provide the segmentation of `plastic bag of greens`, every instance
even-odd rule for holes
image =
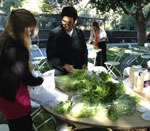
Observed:
[[[77,81],[78,83],[78,80],[72,78],[68,75],[65,75],[61,76],[57,76],[55,77],[55,81],[56,87],[62,90],[63,91],[72,91],[76,90],[75,86],[74,86]]]
[[[127,94],[125,94],[123,95],[114,101],[113,101],[112,105],[108,106],[108,110],[107,115],[110,120],[114,121],[118,119],[121,115],[132,115],[136,110],[137,98],[135,96],[131,96]]]
[[[88,101],[82,99],[82,96],[78,95],[74,96],[73,96],[71,100],[72,101],[72,105],[70,109],[70,115],[77,118],[84,118],[93,116],[97,113],[97,109],[96,106],[93,105]]]

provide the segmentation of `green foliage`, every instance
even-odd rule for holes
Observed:
[[[90,103],[86,101],[82,101],[82,102],[75,103],[71,108],[70,112],[71,116],[78,118],[83,118],[90,117],[96,114],[96,107],[95,109],[91,108],[91,104]]]
[[[125,14],[122,14],[122,17],[120,23],[121,21],[122,25],[126,26],[124,28],[127,30],[135,30],[136,26],[135,28],[136,23],[135,19],[132,17]]]
[[[75,69],[73,73],[69,73],[69,76],[73,78],[74,79],[79,80],[86,79],[84,78],[88,75],[88,71],[83,69]]]
[[[137,24],[137,28],[139,33],[139,37],[137,43],[138,41],[139,46],[143,46],[146,41],[146,23],[148,22],[150,15],[149,11],[148,9],[148,13],[144,10],[149,3],[149,1],[145,0],[140,1],[134,0],[130,1],[132,0],[106,0],[108,1],[104,0],[91,0],[92,8],[95,8],[96,6],[97,11],[108,12],[112,9],[113,11],[117,11],[118,9],[122,9],[123,12],[128,15],[133,17],[134,18],[135,18]],[[146,14],[148,15],[143,15]],[[145,14],[144,12],[145,11]]]
[[[56,87],[58,87],[58,88],[63,90],[64,91],[72,91],[76,90],[76,87],[75,86],[78,81],[78,80],[72,78],[68,75],[65,75],[61,76],[56,76],[55,79]]]
[[[61,80],[65,83],[71,82],[72,83],[71,79],[75,80],[79,81],[74,84],[78,93],[78,95],[72,97],[72,98],[67,105],[68,106],[63,106],[67,103],[61,103],[54,109],[57,110],[57,113],[64,114],[68,113],[74,117],[80,118],[84,118],[89,117],[96,115],[100,110],[101,112],[101,107],[106,113],[108,118],[113,121],[117,120],[121,115],[132,115],[135,111],[138,100],[136,96],[132,96],[125,94],[125,88],[123,82],[117,83],[112,82],[112,75],[102,72],[98,74],[94,72],[88,74],[83,70],[76,70],[75,74],[72,74],[66,75],[68,80],[67,81]],[[83,77],[78,77],[78,76],[82,76]]]
[[[4,13],[9,13],[11,9],[11,8],[15,8],[22,7],[22,5],[23,1],[21,0],[5,0],[5,2],[3,2],[2,11],[6,12]]]
[[[112,75],[111,74],[107,74],[104,72],[99,73],[98,75],[101,80],[107,82],[105,81],[110,81],[112,77]]]
[[[71,101],[69,100],[64,102],[63,101],[58,104],[57,107],[54,108],[55,111],[60,114],[68,114],[70,110],[71,105]]]
[[[119,116],[124,115],[132,115],[135,111],[136,109],[137,99],[136,97],[125,94],[121,96],[117,99],[115,100],[114,100],[111,106],[109,106],[107,114],[108,118],[113,121],[117,120]]]
[[[97,11],[100,11],[105,12],[103,11],[109,12],[110,9],[117,10],[116,6],[117,8],[117,3],[119,3],[114,0],[109,0],[111,1],[107,0],[108,1],[104,0],[91,0],[91,2],[92,6],[90,7],[95,8],[96,6]]]
[[[113,106],[110,108],[109,109],[107,112],[107,116],[109,120],[110,119],[112,121],[116,121],[118,118],[119,117],[114,107]]]
[[[145,17],[149,15],[150,9],[150,3],[149,3],[145,5],[144,6],[143,10],[144,14]]]
[[[42,3],[41,10],[46,13],[55,13],[59,14],[61,11],[63,6],[70,5],[75,5],[79,3],[79,1],[82,1],[80,0],[42,0]]]
[[[121,95],[125,93],[125,89],[123,83],[113,83],[111,80],[112,76],[111,74],[107,74],[103,72],[99,73],[98,76],[95,72],[91,72],[93,73],[89,75],[86,74],[85,76],[85,70],[81,71],[78,70],[74,75],[72,73],[71,75],[59,76],[55,78],[56,84],[59,88],[62,88],[63,85],[63,90],[68,91],[78,90],[79,91],[81,96],[82,96],[82,99],[94,104],[102,103],[106,103],[111,102],[116,99]],[[81,73],[82,71],[82,75]]]
[[[107,113],[106,113],[108,118],[113,121],[117,120],[121,115],[132,115],[135,111],[138,100],[136,96],[132,96],[125,94],[125,88],[123,82],[117,83],[113,83],[110,78],[112,77],[111,75],[103,73],[103,72],[98,75],[97,74],[93,72],[92,74],[88,75],[82,80],[78,80],[79,82],[75,85],[78,91],[77,90],[78,94],[79,95],[73,96],[71,100],[65,102],[61,102],[55,109],[56,112],[62,114],[68,114],[68,113],[74,117],[80,118],[84,118],[93,116],[97,114],[102,107]]]
[[[104,0],[92,0],[89,2],[93,5],[90,7],[95,8],[95,6],[98,11],[106,12],[104,11],[109,12],[111,8],[112,9],[115,11],[119,10],[117,9],[121,7],[121,4],[126,7],[132,7],[133,5],[137,5],[136,2],[137,4],[137,0],[131,0],[133,1],[127,0],[119,0],[121,1],[115,0],[106,0],[108,1]],[[148,0],[147,3],[149,3]]]
[[[84,88],[86,88],[86,91],[81,94],[83,98],[84,99],[89,101],[94,104],[104,103],[108,103],[111,102],[116,99],[120,96],[125,93],[125,90],[123,85],[122,87],[122,83],[114,83],[110,81],[98,81],[102,84],[95,84],[94,81],[91,81],[92,84],[93,82],[93,86],[91,86],[95,88],[90,88],[90,86],[86,85],[88,86]]]
[[[77,85],[81,82],[79,81],[85,79],[86,75],[87,77],[88,72],[87,70],[77,69],[72,73],[67,74],[69,75],[57,76],[55,78],[56,86],[63,90],[64,91],[72,91],[77,90],[76,84]]]
[[[35,68],[34,66],[34,70],[40,70],[41,73],[44,73],[49,70],[53,68],[52,67],[51,63],[47,60],[43,59],[45,60],[41,60],[41,62],[37,65],[36,66]]]
[[[53,6],[52,8],[51,3],[50,5],[48,0],[42,0],[41,10],[46,13],[52,13],[53,9]]]

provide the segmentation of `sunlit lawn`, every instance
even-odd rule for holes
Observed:
[[[125,57],[127,57],[129,54],[126,47],[108,47],[107,50],[107,60],[114,60],[114,59],[116,56],[119,50],[124,49],[126,49],[124,56],[121,58],[121,62]],[[55,131],[53,122],[50,121],[48,122],[42,126],[39,130],[40,131]],[[35,124],[40,124],[41,121],[45,121],[46,118],[49,117],[49,114],[45,112],[42,112],[34,121]],[[0,116],[0,124],[7,123],[5,119],[1,113]],[[118,65],[118,69],[120,68]],[[136,64],[138,64],[137,62]]]

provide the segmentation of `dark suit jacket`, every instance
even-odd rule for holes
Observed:
[[[65,64],[69,64],[74,65],[74,68],[79,69],[81,69],[83,64],[86,64],[87,66],[88,54],[87,48],[86,44],[85,39],[83,32],[84,31],[78,30],[80,29],[75,28],[72,34],[72,36],[68,35],[64,29],[63,29],[61,25],[50,31],[48,41],[46,50],[47,56],[47,58],[51,63],[53,67],[54,68],[64,73],[68,73],[63,69],[63,65]]]

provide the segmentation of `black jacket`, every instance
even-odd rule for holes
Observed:
[[[4,97],[3,98],[13,102],[15,100],[16,94],[20,85],[21,81],[22,82],[26,85],[34,86],[39,85],[43,82],[42,78],[37,78],[33,76],[29,69],[28,63],[29,59],[29,53],[27,49],[22,45],[18,43],[8,35],[4,35],[0,40],[0,80],[0,97]]]
[[[84,32],[79,29],[75,28],[72,34],[72,36],[69,36],[66,32],[62,27],[61,25],[50,31],[47,46],[46,51],[47,55],[47,59],[51,62],[52,66],[56,69],[58,69],[62,71],[66,71],[63,69],[63,65],[65,64],[69,64],[74,65],[74,68],[79,69],[81,69],[83,64],[86,64],[87,66],[88,54],[87,47],[86,45],[85,38],[83,33]]]

